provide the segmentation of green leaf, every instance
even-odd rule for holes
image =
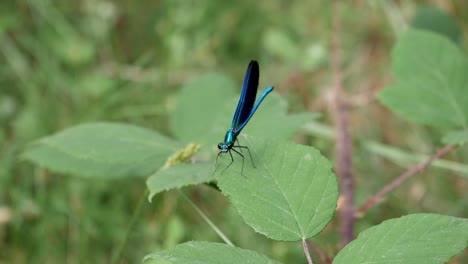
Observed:
[[[377,226],[370,228],[359,235],[358,238],[349,244],[342,250],[338,253],[333,262],[334,264],[365,263],[384,263],[394,264],[398,263],[427,264],[445,263],[453,256],[461,252],[467,247],[468,239],[468,220],[449,216],[430,214],[414,214],[395,219],[388,220]]]
[[[287,101],[277,94],[273,93],[266,98],[255,114],[249,122],[249,123],[242,132],[247,135],[258,137],[263,137],[283,139],[287,139],[293,136],[309,121],[319,116],[319,114],[311,113],[287,114],[288,106]],[[226,117],[229,123],[230,122],[236,106],[234,103],[233,108],[229,107],[226,112],[227,113]],[[227,130],[226,125],[224,125],[225,130]],[[237,105],[238,98],[235,101]]]
[[[211,73],[200,76],[184,85],[177,98],[177,105],[172,117],[172,130],[175,136],[182,141],[202,143],[207,141],[202,139],[207,135],[220,134],[219,128],[213,126],[219,116],[219,111],[225,107],[227,101],[235,96],[235,84],[231,80],[220,74]]]
[[[209,182],[214,180],[213,169],[214,164],[210,163],[197,163],[195,164],[183,164],[172,167],[162,170],[156,172],[148,178],[147,182],[147,186],[150,192],[149,197],[149,201],[158,193],[167,190],[176,188],[180,188],[188,185],[192,185],[204,183]]]
[[[234,84],[228,79],[220,75],[212,74],[208,74],[200,77],[185,85],[177,99],[177,108],[172,117],[173,123],[173,130],[179,139],[213,146],[222,141],[225,134],[229,127],[239,99],[239,95],[234,92]],[[309,113],[304,113],[291,115],[287,115],[287,105],[286,101],[276,94],[272,92],[264,101],[248,124],[242,132],[249,135],[282,138],[288,138],[294,135],[309,120],[316,116]]]
[[[462,145],[468,142],[468,129],[464,129],[466,130],[454,131],[448,133],[443,137],[442,142],[447,145],[454,144]]]
[[[415,28],[431,31],[445,36],[450,39],[455,43],[459,43],[461,38],[461,31],[455,20],[442,10],[435,6],[431,6],[427,5],[418,8],[414,17],[411,22],[411,26]]]
[[[156,252],[146,256],[143,260],[144,264],[194,264],[217,264],[221,263],[226,264],[250,263],[261,264],[265,263],[278,264],[280,263],[270,259],[253,251],[242,249],[219,243],[190,241],[186,243],[181,244],[171,249]]]
[[[56,172],[85,176],[92,176],[110,178],[118,177],[147,176],[161,166],[170,154],[177,150],[178,144],[154,131],[130,125],[114,123],[88,123],[69,128],[56,134],[41,139],[27,149],[23,154],[24,158]]]
[[[468,61],[465,56],[454,43],[443,37],[433,33],[412,29],[405,33],[399,40],[393,52],[392,61],[392,68],[397,84],[386,87],[377,97],[380,101],[394,112],[411,121],[443,128],[455,129],[466,128],[468,124],[468,73]]]
[[[248,154],[246,150],[242,152],[245,158],[244,166],[240,156],[233,152],[235,161],[228,169],[224,170],[231,161],[230,156],[226,154],[220,156],[215,176],[223,193],[228,196],[245,221],[258,232],[276,240],[295,241],[312,237],[318,233],[327,225],[334,213],[338,195],[336,178],[332,171],[332,164],[314,148],[276,140],[257,141],[250,137],[242,137],[242,143],[248,146],[252,155],[256,168],[253,168]],[[245,167],[241,176],[242,165]]]

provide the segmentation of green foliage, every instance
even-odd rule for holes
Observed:
[[[466,219],[434,214],[414,214],[395,219],[390,219],[361,233],[358,238],[346,246],[334,259],[333,264],[348,263],[428,263],[438,264],[447,262],[450,258],[459,253],[466,247],[468,239],[468,223]],[[178,245],[171,249],[152,253],[144,258],[144,263],[256,263],[276,263],[254,252],[223,244],[204,242],[190,242]],[[281,233],[282,228],[278,228],[276,232]],[[267,215],[269,210],[262,208]]]
[[[447,129],[462,129],[468,127],[468,74],[468,61],[466,57],[458,47],[446,38],[429,32],[412,29],[405,33],[398,41],[392,55],[392,69],[397,83],[386,87],[378,96],[380,101],[394,112],[411,121]]]
[[[51,136],[39,140],[24,152],[24,158],[55,171],[68,174],[101,177],[118,177],[147,176],[162,165],[169,155],[177,149],[176,143],[156,132],[130,125],[106,123],[90,123],[70,128]]]
[[[331,169],[331,163],[313,148],[275,140],[255,140],[251,137],[243,137],[242,142],[248,146],[254,159],[257,168],[253,168],[248,160],[249,156],[245,154],[246,158],[244,164],[238,156],[233,165],[223,173],[223,169],[231,162],[229,155],[223,155],[220,160],[216,175],[219,187],[229,198],[246,222],[258,232],[276,240],[297,241],[315,236],[327,225],[334,213],[338,194],[337,180]],[[244,165],[244,176],[238,174]]]
[[[336,193],[329,196],[329,206],[318,212],[313,207],[323,190],[316,180],[334,177],[329,170],[321,176],[312,173],[292,179],[274,169],[283,164],[286,169],[302,168],[293,160],[275,161],[283,152],[275,148],[284,147],[300,161],[305,155],[324,160],[314,149],[283,142],[303,127],[320,132],[314,135],[300,134],[294,138],[303,144],[316,146],[325,156],[332,156],[334,130],[328,129],[328,115],[311,127],[312,113],[300,113],[305,109],[322,109],[330,78],[331,1],[196,1],[168,0],[144,2],[87,0],[81,1],[40,1],[0,1],[0,263],[138,263],[149,252],[162,250],[173,258],[203,256],[241,263],[253,256],[253,263],[272,262],[259,254],[271,256],[285,263],[304,263],[304,256],[298,243],[282,242],[254,233],[245,220],[258,231],[268,229],[269,236],[279,239],[313,236],[315,244],[331,255],[338,250],[336,221],[317,236],[331,215]],[[355,197],[358,202],[385,184],[402,169],[382,161],[383,156],[405,166],[428,157],[409,152],[430,153],[441,132],[386,117],[375,104],[360,105],[350,112],[354,139],[353,160],[358,190]],[[388,51],[394,41],[387,26],[391,24],[396,32],[403,30],[405,12],[418,7],[414,1],[362,1],[358,4],[342,3],[343,85],[354,94],[367,94],[367,83],[385,83],[391,76],[387,65]],[[402,187],[382,205],[355,222],[361,227],[413,211],[431,211],[466,217],[467,203],[462,176],[466,175],[466,148],[458,148],[457,153],[433,164],[446,170],[428,169],[425,175]],[[275,85],[275,92],[269,95],[240,137],[241,144],[251,147],[256,169],[251,168],[250,158],[244,149],[244,176],[240,175],[242,159],[234,153],[234,164],[223,173],[230,160],[229,155],[221,155],[216,172],[224,191],[237,207],[230,207],[218,189],[192,185],[215,181],[213,174],[217,143],[221,141],[232,117],[246,64],[251,58],[261,61],[260,93],[266,85]],[[439,43],[440,51],[465,56],[453,43],[466,48],[466,1],[452,1],[444,5],[454,19],[435,8],[419,9],[412,26],[440,33],[451,38],[451,46],[432,35],[411,49],[413,54]],[[276,220],[284,215],[284,223],[293,226],[291,236],[246,212],[234,209],[251,207],[241,195],[246,193],[243,183],[259,183],[252,193],[269,197],[265,190],[285,191],[287,195],[271,204],[250,195],[257,212]],[[443,113],[434,116],[448,133],[442,138],[445,144],[463,144],[466,140],[466,127],[460,126],[456,115],[442,107]],[[189,185],[188,195],[204,214],[200,217],[177,192],[162,192]],[[193,242],[166,249],[187,240],[216,241],[222,231],[238,248],[206,242]],[[266,211],[261,202],[269,208],[290,203],[296,210],[301,197],[305,199],[308,210],[279,211],[279,207]],[[285,187],[283,180],[301,184],[294,193]],[[422,71],[409,65],[405,71],[416,78]],[[145,201],[145,187],[149,188],[150,196],[159,195],[151,204]],[[199,252],[188,245],[202,245],[215,250]],[[386,145],[368,147],[368,140],[386,141]],[[427,58],[451,58],[435,52]],[[306,198],[300,196],[309,186],[312,191]],[[450,262],[466,263],[466,255]],[[295,114],[286,114],[290,102]],[[220,229],[201,222],[208,219]],[[455,250],[443,250],[442,254],[453,255]],[[235,76],[235,82],[219,73]],[[462,100],[459,90],[451,95]],[[439,110],[440,97],[432,108]],[[63,173],[86,177],[63,177]],[[144,186],[143,176],[151,175]],[[418,110],[420,100],[412,100]],[[320,261],[313,252],[314,264]],[[145,262],[157,261],[149,256]],[[265,174],[266,168],[276,173]],[[279,178],[278,185],[270,185]]]
[[[203,75],[196,78],[185,84],[182,88],[177,97],[176,108],[171,117],[172,131],[177,138],[182,141],[195,141],[204,144],[213,142],[213,138],[224,133],[225,128],[220,128],[221,124],[226,116],[219,114],[227,111],[226,103],[232,100],[237,96],[235,90],[236,84],[228,78],[219,74],[212,73]]]
[[[453,256],[461,252],[466,248],[468,240],[468,220],[449,216],[430,214],[414,214],[395,219],[388,220],[359,234],[358,238],[346,246],[343,250],[338,253],[333,262],[334,264],[361,263],[401,263],[424,264],[436,264],[445,263]]]
[[[422,6],[417,9],[416,13],[413,17],[411,22],[411,26],[418,29],[426,30],[443,35],[450,39],[457,44],[460,43],[462,35],[459,25],[455,22],[453,18],[443,11],[435,6],[428,5],[426,6]]]
[[[179,188],[189,185],[194,185],[214,181],[213,168],[213,164],[209,163],[197,163],[195,164],[183,164],[157,171],[151,175],[149,177],[146,184],[150,192],[149,195],[149,201],[157,194],[163,191]]]
[[[224,263],[228,264],[249,263],[269,263],[273,264],[279,262],[272,260],[253,251],[238,248],[219,243],[205,242],[199,242],[193,241],[178,245],[172,249],[156,252],[145,257],[143,261],[144,264],[170,264],[181,263],[194,264],[198,263],[215,264]]]

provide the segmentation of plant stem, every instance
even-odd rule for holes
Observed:
[[[333,81],[333,90],[332,113],[334,116],[336,135],[336,141],[335,150],[337,154],[337,160],[335,165],[336,171],[340,179],[340,192],[343,203],[339,210],[340,232],[340,247],[342,248],[354,239],[354,211],[355,207],[354,202],[354,179],[352,171],[352,165],[351,150],[352,146],[351,137],[349,130],[349,118],[347,110],[347,105],[344,100],[344,93],[343,89],[341,65],[342,61],[340,33],[341,35],[341,25],[340,0],[333,1],[332,20],[332,59]]]
[[[220,237],[225,243],[231,246],[235,246],[234,245],[222,231],[207,217],[200,208],[181,191],[179,189],[179,192],[184,199],[189,202],[189,203],[196,211],[208,224]]]
[[[306,241],[306,239],[302,239],[302,244],[305,256],[306,256],[308,264],[313,264],[311,256],[309,251],[308,248]]]
[[[141,212],[142,207],[145,200],[145,197],[147,197],[149,192],[147,188],[146,190],[143,194],[139,200],[136,208],[133,214],[130,222],[125,234],[124,238],[113,255],[112,258],[111,263],[114,264],[119,263],[129,237],[130,232],[133,228]]]

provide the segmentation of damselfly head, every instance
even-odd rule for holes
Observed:
[[[220,143],[218,144],[218,148],[221,152],[225,153],[229,151],[231,148],[232,150],[233,144],[231,143],[226,143],[222,142],[224,143]]]

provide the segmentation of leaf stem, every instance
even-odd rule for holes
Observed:
[[[305,256],[306,256],[308,264],[313,264],[311,256],[307,245],[306,240],[304,237],[302,240],[302,244]]]

